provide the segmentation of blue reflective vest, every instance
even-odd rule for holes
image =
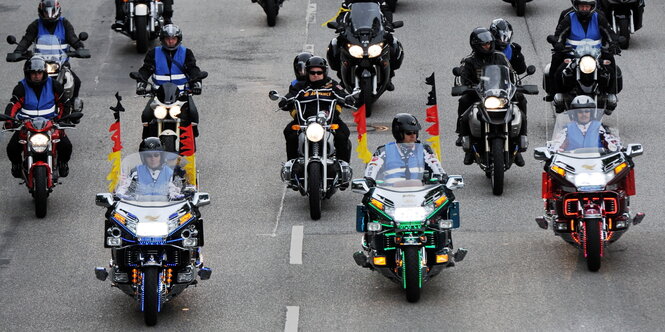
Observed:
[[[170,68],[169,68],[165,52],[161,46],[155,48],[155,71],[152,77],[154,83],[158,86],[160,86],[167,82],[171,82],[177,85],[180,90],[183,90],[188,82],[187,75],[179,68],[184,66],[186,55],[186,48],[183,46],[179,46],[174,54]],[[179,66],[174,63],[177,62]]]
[[[157,179],[153,179],[150,171],[148,167],[144,165],[137,166],[138,186],[137,194],[146,195],[168,195],[169,191],[169,187],[173,174],[173,170],[169,167],[163,165]]]
[[[55,95],[53,91],[53,83],[51,78],[48,76],[42,87],[39,99],[32,87],[30,87],[25,79],[19,82],[24,86],[25,96],[23,106],[18,115],[20,119],[24,119],[38,117],[43,117],[47,119],[53,118],[57,116],[55,101]]]
[[[508,45],[503,51],[504,54],[509,61],[510,61],[512,57],[513,51],[512,45]]]
[[[579,20],[575,11],[570,13],[571,26],[571,30],[567,40],[566,39],[566,44],[570,46],[576,46],[584,39],[589,39],[597,41],[599,48],[602,40],[602,37],[599,26],[598,19],[598,13],[596,12],[593,13],[587,28],[586,31]]]
[[[601,124],[601,122],[593,120],[587,130],[584,136],[581,131],[576,122],[571,122],[567,124],[567,140],[566,151],[570,151],[581,148],[585,148],[602,147],[602,143],[600,139],[600,135],[599,131]]]
[[[386,153],[384,166],[384,180],[387,182],[394,182],[389,180],[392,179],[398,181],[404,179],[422,179],[424,172],[424,148],[422,144],[417,144],[415,150],[407,156],[403,156],[400,152],[400,148],[397,143],[392,142],[385,145],[385,151]]]
[[[52,34],[49,31],[45,26],[42,19],[38,19],[38,29],[37,40],[42,36],[47,35],[54,35],[59,39],[60,43],[63,48],[63,50],[67,50],[68,46],[66,38],[66,31],[64,25],[64,17],[57,18],[58,19],[54,33]]]

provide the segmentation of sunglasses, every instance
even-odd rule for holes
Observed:
[[[582,110],[577,112],[585,114],[590,114],[591,112],[591,110]]]
[[[406,130],[405,135],[416,135],[419,133],[416,131],[407,131]]]
[[[322,75],[325,73],[322,71],[309,71],[309,74],[312,75]]]
[[[156,158],[161,156],[161,153],[149,153],[145,155],[148,157]]]

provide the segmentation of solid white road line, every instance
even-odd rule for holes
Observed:
[[[292,226],[292,233],[290,251],[290,264],[295,264],[302,265],[302,253],[304,233],[304,226],[300,225],[301,226]]]
[[[287,306],[286,319],[284,331],[287,332],[297,332],[298,330],[299,318],[299,307],[297,306]]]

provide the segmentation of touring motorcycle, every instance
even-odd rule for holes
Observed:
[[[645,4],[644,0],[601,0],[602,4],[602,7],[606,17],[611,20],[612,27],[615,32],[624,38],[620,43],[622,49],[628,49],[629,47],[631,35],[642,27],[644,10]]]
[[[281,179],[293,189],[298,191],[309,198],[310,215],[312,219],[317,220],[321,218],[321,208],[322,200],[331,198],[338,188],[343,190],[347,188],[352,177],[352,170],[348,162],[336,158],[334,140],[334,131],[339,128],[338,124],[333,123],[335,113],[340,104],[350,108],[354,100],[352,95],[342,98],[336,95],[333,89],[326,88],[322,89],[315,89],[301,90],[294,98],[287,99],[278,95],[276,91],[270,91],[269,96],[271,100],[276,101],[282,99],[293,103],[298,124],[294,125],[291,129],[299,132],[299,158],[287,161],[283,166],[281,172]],[[304,95],[317,97],[306,100],[297,99]]]
[[[535,219],[540,228],[547,229],[550,225],[554,233],[565,241],[579,248],[585,257],[587,266],[590,271],[598,271],[601,265],[601,258],[606,255],[606,246],[618,240],[629,228],[631,224],[638,225],[644,217],[644,213],[633,214],[630,208],[630,197],[636,195],[634,164],[632,158],[643,154],[642,144],[630,144],[622,148],[614,143],[612,145],[593,142],[593,147],[569,148],[563,135],[576,124],[566,111],[558,115],[552,138],[547,147],[536,148],[534,154],[535,159],[545,162],[542,178],[542,197],[544,201],[545,214]],[[612,134],[614,142],[620,142],[618,131],[603,125],[606,130],[603,135],[606,139]],[[599,109],[593,112],[597,123],[602,123],[603,110]]]
[[[390,33],[395,29],[404,26],[402,21],[394,21],[390,29],[385,26],[379,4],[373,3],[353,3],[346,23],[330,22],[326,25],[331,29],[335,29],[339,36],[331,41],[327,53],[327,58],[331,68],[336,71],[347,91],[361,90],[359,103],[365,105],[366,117],[371,116],[373,103],[385,92],[391,80],[391,72],[400,68],[403,58],[402,45]]]
[[[535,66],[528,66],[526,76],[515,78],[508,66],[490,65],[483,68],[481,78],[481,83],[475,87],[468,87],[460,84],[459,78],[462,72],[459,67],[453,68],[453,73],[456,77],[455,85],[452,89],[452,96],[460,96],[469,91],[475,91],[480,100],[471,107],[464,113],[463,117],[469,124],[471,136],[464,136],[462,145],[465,152],[472,151],[475,161],[492,181],[492,190],[494,195],[502,195],[504,185],[504,172],[510,169],[518,152],[526,151],[527,146],[526,137],[520,135],[523,115],[516,102],[512,101],[516,92],[533,95],[538,94],[538,88],[534,85],[522,85],[521,80],[535,72]]]
[[[164,6],[162,2],[158,0],[125,0],[123,4],[123,10],[125,14],[125,21],[122,29],[116,31],[125,35],[136,41],[136,49],[138,53],[145,53],[148,49],[150,45],[150,41],[157,39],[164,24],[164,20],[163,16]]]
[[[204,244],[204,232],[203,221],[199,208],[210,203],[209,195],[188,184],[181,176],[186,165],[185,159],[173,153],[165,152],[161,153],[166,167],[170,168],[173,175],[167,186],[157,186],[157,189],[142,185],[133,180],[132,175],[154,151],[147,151],[129,155],[122,160],[120,179],[114,193],[101,193],[96,195],[96,204],[107,209],[105,216],[103,236],[105,248],[110,248],[112,256],[109,272],[103,267],[95,267],[95,276],[103,282],[109,277],[112,285],[138,301],[147,325],[155,325],[160,311],[165,303],[178,295],[189,286],[197,284],[197,274],[201,280],[208,280],[212,272],[210,268],[203,266],[201,250]]]
[[[80,112],[75,112],[57,120],[38,117],[24,119],[18,118],[13,118],[4,114],[0,114],[0,121],[10,121],[20,124],[16,127],[2,131],[19,131],[19,143],[24,146],[23,155],[22,178],[34,198],[36,218],[44,218],[47,213],[47,200],[54,187],[59,183],[59,176],[57,146],[61,138],[65,135],[64,129],[72,129],[76,126],[71,123],[79,120],[84,114]]]
[[[375,185],[366,179],[353,179],[352,190],[365,196],[357,211],[356,231],[365,233],[362,242],[363,250],[353,254],[354,259],[359,266],[378,271],[384,276],[401,285],[409,302],[419,301],[422,285],[438,274],[445,268],[451,267],[464,259],[468,250],[461,248],[453,252],[452,230],[460,226],[459,204],[451,191],[464,187],[463,177],[457,175],[449,176],[444,185],[436,178],[430,179],[428,174],[419,173],[415,178],[405,179],[400,178],[395,181],[385,181],[392,174],[382,169],[375,180]]]

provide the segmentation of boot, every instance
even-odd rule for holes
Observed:
[[[469,165],[473,164],[474,160],[474,157],[472,152],[465,152],[464,160],[463,161],[464,165]]]
[[[459,135],[456,141],[455,140],[455,145],[459,147],[462,147],[463,143],[463,139],[462,135]]]
[[[12,163],[11,169],[11,173],[14,178],[22,178],[22,167],[21,163]]]
[[[58,162],[58,168],[60,177],[67,177],[69,173],[69,169],[68,164],[67,162]]]
[[[525,162],[522,156],[521,152],[518,152],[515,156],[514,161],[515,165],[516,165],[519,167],[523,167],[525,164]]]

